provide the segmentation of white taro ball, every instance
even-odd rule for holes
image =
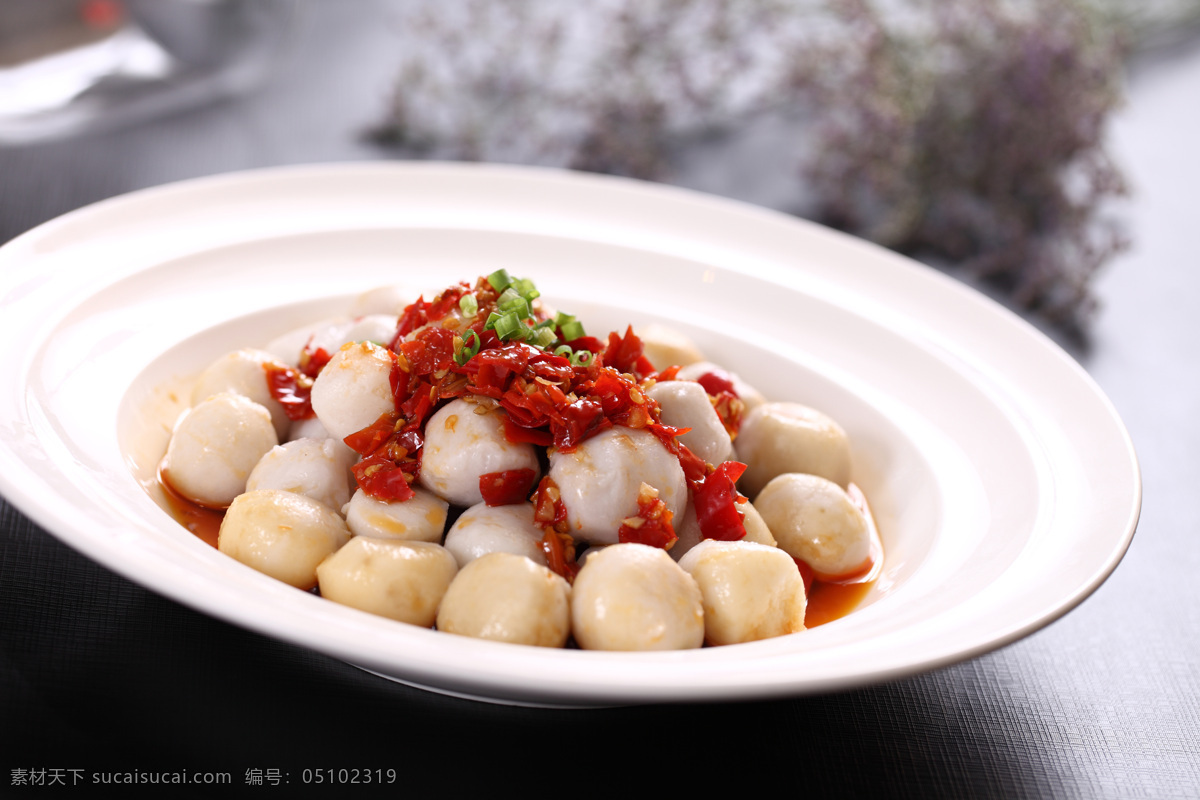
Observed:
[[[387,350],[367,342],[346,344],[335,353],[316,379],[311,391],[312,409],[333,438],[343,440],[348,436],[371,425],[383,414],[394,410],[395,403],[391,388],[392,358]]]
[[[437,617],[437,626],[440,631],[495,641],[546,647],[561,647],[566,643],[570,630],[570,588],[567,581],[547,568],[522,556],[496,552],[472,561],[459,571],[443,598]]]
[[[726,542],[707,540],[694,547],[680,560],[679,565],[695,579],[703,599],[706,642],[713,645],[737,644],[795,633],[805,629],[806,598],[802,576],[796,564],[788,554],[777,548],[750,542]]]
[[[544,531],[535,524],[533,504],[529,503],[492,507],[480,503],[464,511],[447,532],[444,545],[455,557],[460,567],[464,567],[470,562],[489,553],[501,552],[524,556],[541,565],[546,565],[546,557],[541,547]]]
[[[449,504],[432,493],[420,488],[415,488],[413,497],[400,501],[386,501],[373,498],[360,489],[352,497],[343,510],[350,530],[357,536],[440,543],[445,529]]]
[[[399,621],[424,627],[433,626],[441,600],[457,571],[457,566],[452,556],[439,545],[433,543],[356,537],[317,567],[321,595],[334,602]]]
[[[549,475],[558,487],[567,515],[570,532],[575,538],[598,544],[616,544],[623,519],[637,514],[639,510],[637,500],[641,484],[645,483],[658,490],[660,499],[677,519],[684,510],[687,500],[686,481],[677,457],[669,452],[660,440],[649,431],[618,426],[601,432],[583,442],[572,452],[557,451],[551,455]]]
[[[701,647],[705,635],[701,594],[694,580],[661,549],[638,544],[614,544],[590,556],[574,581],[571,604],[573,636],[583,649],[627,651],[673,650]]]
[[[646,392],[649,397],[659,403],[662,423],[677,428],[691,428],[688,432],[679,437],[679,441],[708,464],[718,465],[729,459],[731,451],[731,439],[704,388],[695,382],[674,380],[657,383]]]
[[[331,439],[299,439],[273,448],[265,454],[251,472],[246,485],[247,491],[262,489],[276,489],[303,494],[335,510],[340,509],[350,498],[348,462],[338,448],[339,443]]]
[[[335,511],[304,495],[278,490],[258,490],[240,495],[230,506],[222,522],[218,539],[218,548],[221,552],[258,571],[301,589],[310,589],[317,584],[316,572],[318,564],[350,539],[350,533],[342,519]]]
[[[784,474],[773,479],[755,499],[755,505],[782,550],[807,563],[820,575],[837,578],[851,575],[868,565],[871,552],[871,536],[866,517],[839,485],[818,476],[806,474]]]
[[[478,484],[482,475],[511,470],[532,469],[536,478],[540,472],[536,449],[529,443],[510,443],[504,435],[504,411],[488,409],[484,406],[458,399],[444,406],[432,415],[426,424],[419,480],[420,484],[456,506],[471,506],[484,501]]]
[[[844,430],[830,417],[812,408],[796,403],[765,403],[752,411],[743,420],[737,441],[737,450],[747,469],[739,482],[740,490],[753,499],[772,478],[785,473],[803,473],[819,475],[845,488],[850,481],[851,463],[849,440]]]
[[[261,405],[269,412],[279,440],[285,439],[291,423],[282,404],[273,397],[270,391],[265,365],[286,366],[283,362],[267,351],[245,348],[225,355],[210,364],[197,380],[192,393],[192,404],[195,405],[214,395],[227,392],[244,396]]]
[[[166,476],[171,486],[183,496],[201,505],[212,507],[225,507],[245,490],[247,479],[258,461],[279,442],[269,414],[265,408],[242,395],[221,393],[208,398],[191,409],[180,421],[173,432],[166,455]]]

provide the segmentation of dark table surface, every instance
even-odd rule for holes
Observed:
[[[0,499],[0,787],[20,770],[117,772],[155,768],[230,772],[235,786],[244,786],[251,770],[276,770],[295,790],[302,769],[395,769],[408,788],[505,777],[530,786],[646,778],[639,761],[682,783],[719,776],[763,779],[760,789],[933,797],[1200,797],[1200,518],[1194,489],[1200,482],[1200,262],[1195,241],[1198,217],[1193,187],[1200,186],[1200,46],[1195,43],[1132,69],[1127,103],[1114,120],[1111,149],[1132,180],[1135,196],[1120,212],[1128,220],[1135,247],[1110,264],[1097,283],[1101,306],[1088,345],[1066,345],[1108,394],[1131,432],[1143,471],[1144,501],[1139,532],[1114,575],[1080,607],[1046,629],[989,655],[911,679],[837,694],[741,704],[693,704],[575,711],[516,708],[447,698],[389,682],[322,655],[241,630],[146,591],[72,551]],[[251,94],[110,132],[0,149],[0,243],[73,208],[132,190],[185,178],[267,165],[388,158],[361,134],[380,118],[396,58],[388,22],[325,10],[302,15],[275,73]],[[748,184],[707,186],[746,199],[771,202],[773,189]],[[678,181],[703,186],[708,177],[683,173]],[[360,13],[374,13],[377,3],[355,2]]]

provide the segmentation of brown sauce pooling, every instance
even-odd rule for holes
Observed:
[[[219,529],[225,513],[223,509],[214,509],[198,505],[179,494],[171,485],[165,469],[160,468],[158,475],[158,483],[169,507],[168,511],[176,521],[203,541],[215,548],[218,544]]]
[[[805,621],[806,628],[812,628],[844,617],[855,609],[874,585],[874,580],[860,583],[840,584],[814,581],[808,594]]]

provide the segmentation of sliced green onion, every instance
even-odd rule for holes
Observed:
[[[557,340],[557,337],[553,330],[545,327],[535,327],[533,330],[533,335],[530,340],[532,344],[542,349],[544,349]]]
[[[583,324],[573,318],[567,322],[559,325],[562,333],[562,339],[569,342],[582,337],[586,335]]]
[[[575,366],[585,367],[589,365],[594,358],[594,354],[590,351],[586,350],[581,350],[572,354],[570,357],[571,364]]]
[[[473,329],[469,329],[463,339],[463,345],[454,357],[455,362],[460,366],[464,365],[479,352],[482,343],[477,333]]]
[[[489,283],[495,291],[502,292],[512,284],[512,279],[505,269],[499,269],[489,275],[487,279]]]
[[[504,291],[498,299],[497,305],[501,312],[514,312],[522,319],[530,317],[530,312],[529,305],[527,300],[510,287]]]
[[[499,312],[493,311],[489,315],[485,323],[485,330],[494,329],[497,322],[502,316]]]
[[[512,283],[516,289],[527,301],[531,302],[541,295],[531,279],[517,279]]]
[[[554,355],[570,359],[573,354],[572,348],[569,346],[564,344],[554,350]]]
[[[530,330],[523,323],[516,313],[511,311],[503,314],[495,321],[494,329],[498,337],[503,340],[518,338],[524,339],[527,334],[523,332]]]
[[[465,294],[460,298],[459,307],[464,316],[469,317],[473,317],[478,311],[478,302],[473,294]]]

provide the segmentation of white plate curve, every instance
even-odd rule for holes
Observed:
[[[880,248],[776,212],[673,188],[613,178],[516,167],[417,163],[294,167],[219,176],[141,191],[81,209],[34,229],[0,248],[0,334],[11,346],[0,357],[8,381],[0,391],[0,493],[54,536],[125,577],[205,613],[420,686],[504,702],[588,705],[778,697],[851,688],[906,676],[979,655],[1027,635],[1074,608],[1112,573],[1133,536],[1140,507],[1140,477],[1130,438],[1108,399],[1070,357],[1020,318],[945,276]],[[853,442],[854,476],[873,504],[886,549],[885,572],[859,610],[805,633],[747,645],[661,654],[554,651],[470,640],[395,623],[326,602],[255,573],[196,540],[153,503],[136,479],[166,434],[158,418],[170,404],[169,388],[236,346],[259,346],[283,331],[346,307],[356,294],[377,285],[402,282],[427,291],[500,268],[535,279],[544,295],[580,316],[592,333],[657,320],[685,330],[712,360],[732,368],[771,398],[806,402],[838,418]]]

